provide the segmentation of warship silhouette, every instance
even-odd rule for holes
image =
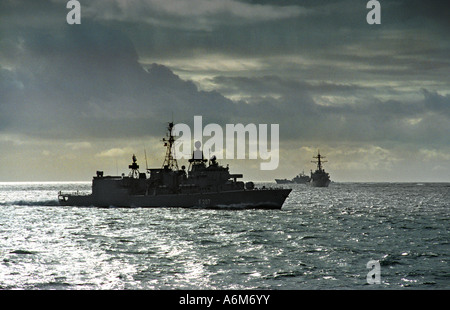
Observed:
[[[230,208],[243,209],[250,208],[273,209],[280,209],[292,189],[274,188],[256,188],[253,182],[243,182],[236,179],[243,178],[243,174],[230,174],[228,164],[227,167],[219,165],[215,156],[208,160],[204,158],[203,153],[199,148],[202,144],[197,140],[192,157],[189,161],[188,172],[184,164],[179,170],[173,147],[175,140],[173,133],[174,122],[169,122],[167,138],[163,138],[166,154],[162,168],[147,168],[146,172],[140,173],[136,156],[132,155],[132,163],[129,167],[130,171],[128,176],[104,176],[102,171],[98,171],[92,182],[92,194],[68,193],[58,192],[59,203],[64,206],[125,207],[174,207],[197,208]]]
[[[318,150],[318,155],[313,157],[314,158],[318,160],[316,161],[312,161],[313,163],[317,163],[317,168],[313,173],[311,170],[311,176],[309,184],[314,187],[328,187],[331,181],[330,180],[329,173],[325,172],[325,169],[323,169],[322,163],[328,161],[322,161],[321,159],[326,157],[320,155],[320,153]]]
[[[303,172],[299,174],[292,179],[291,180],[287,179],[275,179],[276,183],[279,184],[294,184],[292,183],[301,184],[305,184],[309,182],[310,181],[310,177],[308,175],[304,174],[304,170]]]

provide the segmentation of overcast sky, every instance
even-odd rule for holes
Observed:
[[[195,115],[203,115],[203,123],[280,124],[280,164],[275,171],[260,171],[257,160],[222,160],[235,173],[243,173],[246,180],[269,180],[294,177],[299,172],[313,169],[312,158],[318,150],[327,157],[326,169],[334,181],[409,181],[413,182],[450,181],[450,34],[449,3],[443,1],[381,0],[381,25],[368,25],[366,0],[101,0],[81,1],[81,25],[67,25],[67,0],[1,0],[0,5],[0,181],[89,181],[96,170],[104,170],[106,174],[126,173],[132,154],[136,154],[141,167],[145,167],[144,148],[147,154],[149,166],[158,167],[162,165],[165,150],[161,142],[168,120],[191,124]]]

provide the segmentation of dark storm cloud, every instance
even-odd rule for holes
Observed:
[[[143,1],[99,0],[92,0],[87,9],[87,13],[98,19],[145,23],[157,26],[176,28],[209,30],[218,25],[233,23],[243,25],[255,22],[263,22],[288,18],[306,14],[308,11],[297,5],[291,5],[279,6],[271,4],[249,4],[241,1],[233,0],[206,0],[172,1],[149,0]]]
[[[256,111],[259,117],[274,122],[282,120],[281,132],[282,138],[292,140],[313,140],[327,142],[333,141],[375,143],[393,142],[398,143],[414,143],[419,146],[432,145],[449,145],[450,139],[444,133],[450,130],[450,96],[444,96],[432,91],[421,89],[418,98],[412,101],[398,100],[381,100],[376,98],[377,89],[349,84],[341,84],[323,83],[313,84],[303,81],[297,81],[270,76],[256,78],[230,77],[215,77],[212,82],[218,83],[220,92],[227,94],[239,91],[244,96],[246,103],[245,108],[240,109],[248,115]],[[343,102],[325,102],[321,105],[314,98],[320,96],[343,98]],[[356,97],[355,102],[347,102],[348,98]]]
[[[387,130],[397,132],[398,139],[408,135],[401,122],[402,118],[418,118],[422,114],[439,110],[448,116],[448,98],[424,89],[425,99],[413,106],[405,102],[385,102],[375,99],[367,86],[324,81],[312,84],[301,79],[283,78],[276,75],[256,77],[216,77],[212,80],[218,85],[218,91],[227,94],[237,93],[249,95],[248,104],[230,101],[216,92],[202,92],[191,82],[182,80],[164,66],[153,64],[148,72],[144,71],[138,62],[139,56],[124,27],[113,24],[105,25],[85,19],[80,26],[70,27],[62,21],[56,29],[45,23],[23,28],[20,24],[4,26],[9,29],[2,41],[3,54],[14,69],[3,69],[1,74],[3,127],[30,134],[62,136],[82,135],[105,136],[113,135],[120,136],[152,132],[154,124],[163,115],[204,115],[217,122],[222,123],[243,119],[254,122],[269,120],[276,123],[281,118],[291,120],[289,130],[295,129],[306,137],[333,137],[340,135],[349,138],[383,139]],[[309,2],[309,14],[321,22],[310,24],[313,20],[308,14],[301,16],[302,8],[286,10],[286,6],[268,6],[267,2],[259,5],[257,11],[239,11],[235,8],[251,9],[251,5],[229,0],[229,6],[222,6],[220,1],[209,2],[209,10],[183,11],[178,6],[183,2],[136,2],[143,9],[117,1],[94,2],[85,9],[89,12],[96,8],[95,19],[150,23],[155,34],[157,28],[149,17],[151,5],[156,5],[157,10],[173,17],[194,18],[201,16],[209,18],[230,14],[246,20],[250,23],[237,34],[234,23],[216,23],[202,35],[200,30],[186,30],[202,37],[204,46],[214,42],[212,49],[232,43],[231,49],[244,53],[254,50],[256,54],[271,53],[284,47],[289,52],[298,49],[306,54],[313,53],[317,47],[337,44],[335,48],[316,50],[319,58],[327,57],[328,61],[342,62],[356,66],[363,64],[371,66],[363,71],[383,75],[407,74],[449,64],[441,59],[436,63],[418,59],[418,63],[407,59],[393,59],[390,55],[374,56],[361,54],[357,51],[346,52],[342,48],[355,40],[344,28],[352,24],[361,14],[349,14],[358,11],[367,12],[351,2]],[[356,103],[337,106],[324,106],[317,103],[313,97],[317,95],[360,96]],[[313,119],[327,124],[320,133],[312,131]],[[45,12],[57,12],[58,2],[46,3]],[[345,31],[323,32],[337,22]],[[213,41],[204,36],[214,35],[223,30],[223,38]],[[23,14],[32,10],[40,11],[37,6],[23,7]],[[394,39],[377,37],[381,45]],[[193,49],[196,41],[185,37]],[[429,10],[424,13],[427,19],[435,11]],[[165,24],[162,31],[174,31]],[[306,46],[297,45],[299,40],[307,42]],[[173,47],[169,38],[166,48]],[[288,19],[284,25],[279,21],[284,18]],[[176,40],[181,34],[173,32]],[[295,31],[298,40],[292,40]],[[281,25],[275,30],[270,26]],[[399,51],[406,50],[399,44]],[[362,36],[356,31],[357,38]]]
[[[193,113],[208,115],[224,114],[221,119],[227,118],[224,112],[233,112],[234,103],[215,92],[200,92],[192,82],[182,80],[166,67],[154,63],[147,72],[139,65],[137,54],[131,41],[117,27],[108,27],[85,20],[81,26],[69,27],[63,18],[57,28],[39,24],[32,28],[23,27],[18,24],[5,26],[9,31],[4,31],[1,44],[2,56],[2,68],[0,72],[1,129],[7,132],[43,137],[65,138],[100,137],[117,137],[152,134],[156,127],[161,134],[161,117],[170,120],[172,113],[178,118]]]
[[[406,1],[382,2],[382,23],[379,28],[367,25],[365,1],[239,1],[235,0],[159,1],[100,1],[82,2],[82,25],[70,26],[65,22],[66,0],[50,1],[9,1],[1,3],[0,80],[0,130],[5,132],[70,139],[88,137],[130,137],[150,134],[161,135],[161,122],[173,117],[180,122],[190,123],[194,115],[202,115],[207,123],[281,123],[281,139],[304,139],[326,141],[400,142],[422,145],[450,144],[444,132],[449,132],[449,61],[448,19],[444,17],[448,5]],[[210,71],[204,80],[214,85],[215,91],[202,91],[191,81],[182,79],[173,72],[183,72],[183,67],[154,64],[152,59],[165,60],[177,59],[185,63],[211,55],[224,55],[232,59],[241,57],[259,61],[252,70]],[[141,65],[142,59],[151,59],[146,71]]]

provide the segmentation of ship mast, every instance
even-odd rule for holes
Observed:
[[[321,161],[321,158],[325,158],[325,156],[321,156],[320,153],[320,151],[318,151],[318,154],[319,155],[312,157],[317,159],[317,161],[312,161],[310,162],[317,163],[317,170],[319,171],[323,171],[322,167],[322,163],[328,161]]]
[[[163,164],[163,168],[167,168],[173,170],[179,170],[178,166],[177,161],[174,155],[174,151],[173,146],[175,139],[172,132],[174,126],[173,122],[170,122],[168,126],[168,131],[167,135],[168,139],[164,138],[162,140],[164,143],[165,148],[166,146],[166,152],[165,159]]]

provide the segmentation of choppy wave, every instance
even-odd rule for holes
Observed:
[[[53,199],[55,200],[20,200],[12,201],[0,202],[0,206],[59,206],[59,203],[57,199]]]
[[[417,288],[450,289],[448,266],[450,259],[449,237],[450,199],[448,184],[331,184],[329,188],[323,189],[295,186],[281,210],[245,210],[234,212],[222,209],[142,208],[51,208],[58,205],[57,194],[59,190],[78,190],[79,184],[60,184],[0,185],[0,262],[0,288],[15,289],[292,289],[322,289]],[[371,260],[379,261],[381,271],[381,284],[375,287],[366,283],[367,263]]]

